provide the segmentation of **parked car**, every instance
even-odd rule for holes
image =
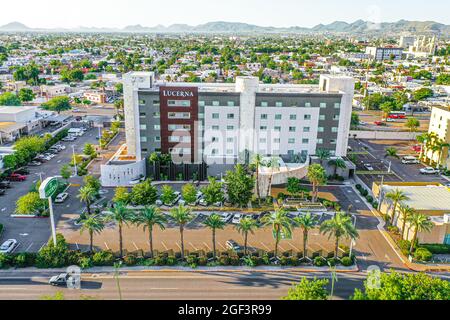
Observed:
[[[12,253],[17,246],[18,243],[17,240],[13,239],[7,239],[0,247],[0,253],[7,254]]]
[[[25,175],[15,174],[11,174],[7,179],[10,181],[15,181],[19,182],[24,181],[26,180],[26,176]]]
[[[405,164],[418,164],[421,162],[415,157],[410,156],[406,156],[402,158],[402,163]]]
[[[416,152],[416,153],[420,153],[422,150],[422,146],[420,145],[414,145],[412,148],[412,150]]]
[[[31,166],[39,166],[43,164],[40,162],[40,161],[34,160],[28,164]]]
[[[238,251],[242,250],[241,249],[240,245],[235,241],[233,240],[230,240],[226,241],[226,247],[231,250]]]
[[[364,163],[364,167],[369,171],[374,171],[374,169],[371,164],[366,163],[365,165]]]
[[[238,213],[239,214],[235,214],[232,219],[232,224],[239,224],[242,218],[242,214]]]
[[[143,177],[139,177],[141,178],[134,179],[129,182],[130,185],[136,185],[144,181],[146,179]]]
[[[263,212],[260,214],[259,215],[257,219],[257,222],[260,223],[261,223],[263,218],[266,216],[271,214],[270,212],[266,211],[267,212]]]
[[[69,194],[67,192],[63,192],[65,193],[58,194],[55,199],[55,203],[62,203],[68,198]]]
[[[375,121],[374,124],[378,126],[386,126],[386,123],[382,121]]]
[[[174,196],[176,196],[174,200],[170,203],[166,203],[164,204],[170,207],[174,206],[181,198],[181,193],[177,191],[173,193],[176,195]]]
[[[221,216],[221,220],[226,223],[227,223],[233,218],[233,214],[229,213],[223,213]]]
[[[208,206],[208,205],[207,201],[203,198],[201,198],[198,203],[200,206],[206,206],[204,207]]]
[[[67,284],[67,282],[70,277],[70,275],[66,273],[62,273],[64,274],[59,274],[61,275],[51,277],[49,281],[49,284],[53,286],[66,286]]]
[[[50,153],[45,153],[44,156],[46,157],[50,157],[48,158],[52,159],[57,155]]]
[[[439,174],[440,172],[439,170],[431,167],[425,167],[427,168],[420,169],[420,173],[426,175]]]
[[[60,149],[58,150],[62,150],[61,151],[66,149],[67,148],[63,145],[57,144],[59,145],[54,145],[54,147]]]
[[[4,189],[11,188],[11,183],[8,181],[0,181],[0,188]]]
[[[30,172],[27,168],[23,167],[25,168],[21,168],[14,170],[14,173],[24,175],[29,175],[30,173]]]

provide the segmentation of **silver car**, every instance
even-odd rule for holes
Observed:
[[[0,247],[0,253],[7,254],[12,253],[17,246],[18,243],[17,240],[13,239],[9,239],[3,243]]]

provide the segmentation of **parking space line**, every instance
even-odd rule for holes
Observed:
[[[189,245],[193,247],[195,251],[199,251],[198,250],[190,241],[189,244]]]
[[[226,246],[225,248],[220,242],[218,243],[220,247],[224,250],[227,250]]]
[[[255,247],[252,243],[251,244],[249,240],[247,243],[247,244],[249,248],[252,247],[250,248],[255,248]]]
[[[41,251],[42,249],[46,244],[47,243],[43,243],[38,251]]]
[[[316,243],[320,248],[324,250],[324,252],[328,252],[326,251],[328,250],[319,243]]]
[[[262,246],[266,249],[270,251],[271,249],[262,242],[260,242]]]
[[[79,250],[79,246],[77,242],[75,244],[77,248],[77,250]]]
[[[135,242],[134,241],[132,242],[136,250],[140,250],[139,249]]]
[[[204,241],[203,243],[209,251],[210,249],[211,251],[211,249],[208,244],[207,245]]]
[[[288,245],[292,247],[292,248],[298,252],[300,252],[300,251],[297,247],[292,244],[288,242]]]
[[[104,242],[105,246],[107,249],[108,250],[110,250],[106,242]]]
[[[179,246],[178,242],[175,242],[175,243],[180,250],[182,249],[180,245]]]
[[[28,252],[31,247],[33,246],[33,241],[27,248],[25,251],[26,252]]]
[[[165,243],[162,241],[161,242],[161,243],[167,252],[169,250]]]
[[[285,248],[280,245],[279,244],[279,248],[283,251],[286,251]]]

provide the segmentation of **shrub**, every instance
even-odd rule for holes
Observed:
[[[12,256],[7,254],[0,253],[0,269],[5,269],[10,267],[12,263]]]
[[[125,256],[123,260],[125,264],[125,265],[129,266],[133,266],[137,264],[137,259],[134,255],[128,254],[130,255]]]
[[[0,234],[1,234],[4,228],[3,224],[0,223]]]
[[[59,268],[67,266],[68,258],[68,246],[64,238],[61,234],[57,234],[57,243],[55,247],[51,238],[47,245],[42,248],[38,253],[36,257],[36,266],[39,268]]]
[[[193,255],[190,255],[186,257],[186,260],[187,264],[188,264],[192,266],[193,265],[197,265],[198,263],[198,259],[197,257]]]
[[[14,259],[14,265],[19,268],[21,268],[30,267],[35,265],[36,255],[35,253],[29,253],[23,252],[25,253],[20,253],[15,256]]]
[[[201,256],[203,257],[199,257],[198,260],[198,265],[201,266],[206,266],[208,262],[208,260],[206,256]]]
[[[162,266],[166,265],[167,261],[167,258],[163,256],[159,255],[161,256],[159,256],[155,258],[154,259],[154,264],[157,266]]]
[[[319,256],[315,258],[313,264],[318,267],[322,267],[327,265],[327,263],[326,259],[323,259],[325,258]]]
[[[355,184],[357,185],[355,186],[357,190],[361,190],[362,188],[363,187],[359,184]]]
[[[369,195],[367,196],[366,197],[367,201],[370,203],[372,203],[374,199],[373,198],[373,197]]]
[[[173,266],[177,264],[177,260],[175,256],[168,256],[166,260],[166,264],[169,266]]]
[[[338,263],[337,259],[333,258],[331,258],[327,260],[327,264],[332,267],[337,265]]]
[[[345,266],[352,266],[353,264],[353,259],[352,259],[349,257],[343,257],[341,260],[342,265]]]
[[[290,265],[290,259],[288,257],[282,256],[280,260],[280,264],[283,266],[287,266]]]
[[[227,256],[221,256],[219,259],[219,264],[223,266],[227,266],[230,265],[230,258]]]
[[[99,251],[101,252],[96,252],[92,257],[92,261],[94,266],[112,266],[114,263],[115,258],[112,252],[110,251]]]
[[[387,230],[390,232],[395,234],[399,234],[399,228],[396,226],[389,226],[388,225]]]
[[[419,261],[426,262],[431,261],[432,257],[432,253],[427,249],[423,247],[419,247],[415,252],[414,254],[414,258]]]
[[[83,269],[84,269],[92,267],[92,259],[89,257],[82,257],[79,261],[79,267]]]
[[[446,244],[422,244],[421,247],[428,249],[431,253],[436,254],[450,254],[450,245]]]

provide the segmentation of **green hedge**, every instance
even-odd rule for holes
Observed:
[[[0,223],[0,234],[1,234],[4,228],[3,224]]]
[[[444,244],[421,244],[420,247],[428,249],[431,253],[436,254],[450,254],[450,245]]]

